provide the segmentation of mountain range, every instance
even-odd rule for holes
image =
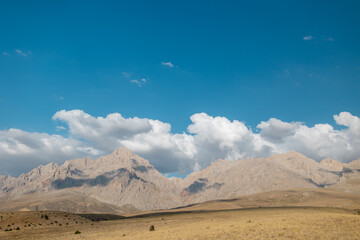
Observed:
[[[148,161],[125,148],[119,148],[112,153],[94,160],[87,158],[69,160],[60,166],[54,163],[42,165],[16,178],[11,176],[0,176],[0,211],[21,210],[58,210],[74,212],[103,212],[122,213],[169,209],[213,200],[226,199],[274,191],[290,189],[329,189],[356,195],[360,193],[360,159],[347,163],[342,163],[331,159],[327,159],[317,162],[299,153],[292,151],[284,154],[280,154],[267,158],[260,158],[231,161],[219,159],[203,170],[191,173],[183,179],[174,177],[169,179],[156,170]]]

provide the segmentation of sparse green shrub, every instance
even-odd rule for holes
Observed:
[[[17,226],[16,230],[20,230],[19,226],[18,228]]]
[[[55,223],[58,223],[56,220]]]
[[[62,226],[62,224],[59,224],[59,226]]]
[[[75,234],[81,234],[81,232],[79,231],[75,231],[74,235]]]
[[[155,229],[154,225],[151,225],[149,230],[151,231],[155,231]]]
[[[49,219],[48,215],[46,215],[44,216],[45,220],[49,220]]]

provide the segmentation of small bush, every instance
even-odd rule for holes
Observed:
[[[79,231],[75,231],[74,235],[75,234],[81,234],[81,232]]]
[[[149,230],[151,231],[155,231],[155,229],[154,225],[151,225]]]
[[[46,215],[44,216],[45,220],[49,220],[49,219],[48,215]]]
[[[18,228],[17,226],[16,230],[20,230],[19,226]]]

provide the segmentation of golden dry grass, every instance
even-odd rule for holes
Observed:
[[[355,211],[327,208],[271,208],[267,209],[261,208],[257,209],[211,212],[191,213],[151,216],[113,221],[95,222],[88,222],[80,225],[76,225],[49,227],[8,232],[0,231],[0,239],[144,239],[148,240],[155,239],[360,239],[360,216]],[[150,225],[154,225],[156,231],[149,231]],[[82,234],[75,235],[74,233],[78,230]]]

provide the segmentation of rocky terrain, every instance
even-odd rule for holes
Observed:
[[[297,152],[275,155],[269,158],[249,159],[233,161],[219,160],[202,170],[189,175],[184,179],[174,178],[170,180],[157,171],[148,161],[134,154],[126,148],[120,148],[109,155],[93,160],[87,158],[70,160],[59,166],[53,163],[35,168],[31,171],[16,178],[9,176],[0,176],[0,211],[31,210],[58,210],[76,212],[116,212],[120,213],[166,209],[218,199],[225,199],[277,190],[294,189],[331,189],[353,194],[360,194],[360,159],[346,164],[330,159],[324,159],[319,163]]]

